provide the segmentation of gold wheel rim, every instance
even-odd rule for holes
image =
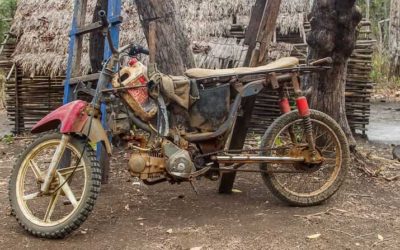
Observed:
[[[69,175],[72,174],[76,162],[71,160],[72,167],[68,167],[63,169],[57,169],[56,173],[58,185],[56,186],[55,191],[59,188],[58,191],[48,195],[36,196],[40,189],[38,185],[37,192],[26,194],[25,185],[28,170],[32,168],[33,175],[37,178],[43,177],[48,165],[46,166],[45,171],[41,171],[41,177],[39,172],[40,168],[35,166],[33,159],[41,152],[45,149],[58,146],[60,143],[60,139],[52,139],[41,143],[34,147],[27,155],[23,161],[19,170],[16,183],[16,196],[19,208],[25,217],[31,222],[39,226],[50,227],[58,225],[68,220],[79,208],[87,189],[87,166],[82,158],[74,174],[83,170],[84,181],[80,200],[75,197],[75,201],[71,201],[73,198],[67,195],[66,188],[68,186],[74,196],[76,196],[69,186],[69,182],[73,180],[75,176],[71,176],[70,180],[66,181]],[[63,194],[69,199],[73,208],[67,215],[59,219],[53,221],[51,218],[58,203],[59,205],[61,193]],[[42,218],[35,216],[28,204],[28,201],[45,198],[43,197],[49,197],[50,201],[46,209],[45,216]],[[70,143],[68,143],[66,147],[72,154],[79,158],[81,154],[80,150],[79,150]],[[59,187],[63,182],[64,184],[61,189]]]
[[[333,130],[327,125],[323,122],[311,118],[311,122],[315,124],[316,122],[319,126],[323,126],[327,130],[334,140],[336,152],[335,161],[335,165],[332,173],[329,178],[322,187],[312,192],[306,193],[302,193],[296,192],[290,189],[275,177],[273,173],[272,176],[280,186],[284,188],[285,191],[291,194],[296,196],[305,198],[315,196],[325,192],[334,182],[337,178],[341,169],[342,159],[341,160],[342,149],[338,138]],[[273,143],[273,149],[279,136],[286,130],[287,130],[294,125],[302,122],[301,118],[290,123],[280,130],[275,137]]]

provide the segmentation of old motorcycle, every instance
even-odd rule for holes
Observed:
[[[154,64],[155,58],[154,32],[151,28],[149,37],[150,61],[147,68],[135,58],[140,54],[149,54],[147,50],[139,46],[130,45],[117,49],[113,47],[105,13],[100,12],[109,44],[113,52],[112,56],[105,62],[91,102],[76,100],[61,107],[46,116],[33,127],[32,133],[40,133],[57,130],[40,136],[21,153],[14,167],[10,178],[9,195],[12,211],[20,225],[32,235],[48,238],[59,238],[64,237],[80,226],[86,219],[93,208],[100,191],[102,169],[96,157],[96,145],[103,145],[105,154],[111,155],[113,143],[124,148],[129,155],[128,169],[132,177],[151,185],[166,181],[171,183],[194,182],[202,177],[217,181],[221,174],[234,171],[259,172],[268,188],[280,199],[292,205],[307,206],[319,204],[329,198],[337,191],[344,180],[349,161],[349,151],[346,136],[336,122],[324,113],[309,109],[307,100],[302,93],[300,84],[301,74],[321,71],[327,68],[324,64],[330,62],[329,58],[319,60],[307,65],[300,65],[297,58],[284,58],[261,67],[214,70],[202,69],[189,69],[184,76],[171,76],[160,73]],[[258,149],[229,150],[237,118],[243,116],[242,100],[259,94],[268,85],[279,91],[281,115],[266,130]],[[103,128],[100,109],[101,103],[107,104],[108,132]],[[289,91],[294,92],[297,109],[291,110]],[[133,58],[128,65],[121,63],[125,57]],[[112,82],[112,88],[107,87]]]

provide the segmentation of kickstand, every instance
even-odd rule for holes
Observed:
[[[147,188],[146,184],[145,186],[143,182],[144,181],[139,180],[141,179],[137,177],[134,177],[132,180],[132,185],[135,186],[139,189],[141,189],[143,187]]]
[[[197,188],[195,186],[193,181],[191,179],[189,182],[194,192],[198,195],[199,194]]]

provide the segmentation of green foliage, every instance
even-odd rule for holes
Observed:
[[[373,60],[371,76],[372,80],[377,84],[377,88],[380,89],[399,89],[400,87],[400,79],[399,77],[395,77],[389,78],[389,69],[390,71],[389,59],[388,55],[382,51],[377,50],[374,54],[373,56]]]
[[[12,135],[6,135],[2,138],[2,142],[7,144],[11,144],[14,143],[14,136]]]
[[[0,41],[3,41],[5,32],[6,33],[7,31],[8,33],[10,22],[14,14],[16,7],[16,0],[0,0]]]
[[[381,21],[389,18],[390,14],[390,4],[391,0],[370,0],[370,8],[369,6],[370,19],[372,26],[372,32],[373,38],[377,40],[378,43],[375,49],[375,52],[373,56],[373,62],[371,76],[373,80],[377,85],[376,88],[381,89],[391,90],[400,88],[400,78],[389,78],[390,60],[387,51],[388,38],[389,24],[390,23],[386,22],[381,25],[382,30],[382,36],[380,39],[379,26],[379,21]],[[367,0],[357,0],[357,4],[362,10],[366,18],[367,8]],[[382,41],[382,44],[379,42]]]

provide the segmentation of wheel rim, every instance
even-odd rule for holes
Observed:
[[[86,192],[87,186],[87,167],[83,159],[77,164],[81,154],[80,150],[70,143],[67,144],[64,156],[64,160],[59,165],[56,172],[56,176],[51,185],[50,194],[43,195],[39,195],[41,178],[43,179],[55,150],[60,143],[60,139],[53,139],[41,143],[36,146],[27,154],[20,167],[17,178],[16,185],[16,196],[18,204],[24,216],[30,221],[38,226],[49,227],[58,225],[68,220],[78,209],[83,199],[82,198]],[[76,164],[79,166],[75,169]]]
[[[299,197],[310,197],[318,195],[325,192],[335,181],[340,171],[342,162],[342,149],[338,138],[333,130],[322,121],[311,119],[313,130],[314,139],[316,143],[316,148],[320,154],[324,157],[324,161],[320,167],[308,166],[304,164],[297,165],[289,164],[270,164],[267,170],[277,171],[287,169],[295,169],[294,173],[273,173],[269,174],[276,183],[282,187],[286,192]],[[271,155],[282,156],[287,154],[287,148],[298,146],[307,146],[306,137],[304,133],[303,119],[298,119],[288,124],[278,132],[273,139]],[[290,138],[290,130],[292,130],[296,141],[293,142],[293,136]],[[306,171],[308,167],[310,171]]]

